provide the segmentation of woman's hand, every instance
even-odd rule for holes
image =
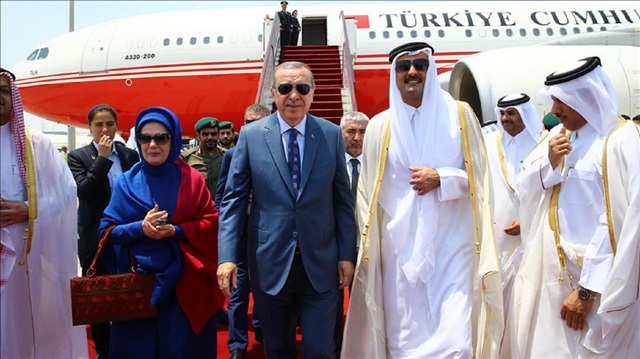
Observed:
[[[142,223],[142,229],[144,234],[148,237],[157,240],[174,236],[176,232],[175,227],[171,224],[166,223],[168,218],[168,214],[165,210],[159,211],[157,203],[146,215]]]

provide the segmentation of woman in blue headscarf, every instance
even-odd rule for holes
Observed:
[[[223,298],[216,285],[218,215],[202,175],[179,158],[182,144],[181,128],[177,116],[166,108],[152,107],[142,111],[137,117],[135,131],[141,161],[120,177],[114,188],[111,199],[100,225],[100,236],[109,229],[108,241],[101,258],[106,267],[113,273],[127,272],[132,269],[131,252],[137,263],[136,271],[155,275],[155,285],[151,300],[158,308],[158,318],[116,322],[112,323],[109,357],[117,358],[216,358],[216,325],[214,313],[222,304]]]

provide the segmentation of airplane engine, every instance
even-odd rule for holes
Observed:
[[[635,115],[640,113],[640,46],[609,46],[603,45],[577,46],[535,45],[537,46],[516,47],[486,51],[463,58],[454,67],[450,75],[448,90],[455,99],[468,102],[475,112],[482,124],[495,121],[494,108],[499,98],[510,93],[527,93],[534,103],[541,117],[551,108],[537,94],[543,88],[546,76],[566,65],[589,56],[599,56],[603,67],[612,80],[618,96],[621,114]]]

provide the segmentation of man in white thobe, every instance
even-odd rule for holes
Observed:
[[[455,101],[438,86],[433,50],[427,43],[408,43],[391,51],[390,109],[374,117],[369,123],[364,143],[357,203],[358,223],[362,231],[358,262],[345,328],[342,358],[453,358],[496,357],[502,332],[502,301],[498,261],[491,231],[489,171],[479,123],[468,104]]]
[[[0,357],[9,359],[50,358],[88,358],[86,331],[84,326],[73,327],[71,317],[70,279],[77,275],[76,185],[66,164],[48,138],[38,131],[25,128],[21,100],[12,73],[0,68],[0,121],[1,191],[0,208],[0,298],[1,302]]]
[[[517,93],[504,96],[498,100],[495,110],[497,121],[498,130],[484,135],[491,173],[493,196],[493,232],[500,262],[505,316],[507,313],[512,281],[521,257],[521,249],[520,226],[518,216],[519,201],[515,192],[516,179],[520,172],[521,163],[524,158],[540,140],[542,128],[542,123],[529,96],[523,93]]]
[[[548,76],[541,94],[552,105],[551,112],[560,119],[562,126],[556,126],[523,162],[523,174],[519,177],[517,187],[521,202],[520,220],[522,237],[525,244],[523,259],[515,279],[505,340],[510,340],[510,352],[503,353],[504,357],[517,358],[636,358],[640,350],[639,338],[638,283],[640,252],[640,224],[636,218],[640,205],[640,134],[632,124],[618,118],[618,103],[613,85],[601,66],[599,57],[590,57]]]

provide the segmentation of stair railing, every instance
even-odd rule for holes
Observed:
[[[357,105],[355,91],[355,83],[354,64],[355,60],[351,53],[351,49],[347,32],[347,27],[343,11],[341,11],[339,18],[342,23],[341,46],[342,53],[341,60],[343,82],[343,86],[346,91],[348,91],[350,99],[350,103],[346,103],[343,100],[343,109],[345,112],[350,111],[357,111]]]
[[[273,100],[271,96],[270,89],[273,76],[277,62],[277,57],[279,49],[280,37],[280,20],[276,13],[272,21],[265,19],[265,21],[271,21],[271,26],[269,35],[264,48],[263,63],[262,69],[255,100],[255,103],[259,103],[271,107]]]

